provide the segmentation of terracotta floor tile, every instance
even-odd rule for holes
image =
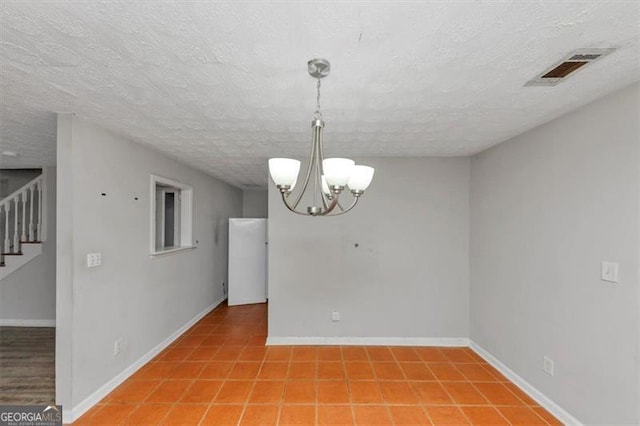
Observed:
[[[375,377],[373,370],[369,362],[351,362],[349,361],[344,363],[344,366],[347,378],[350,380],[365,380],[374,379]]]
[[[428,367],[424,363],[418,362],[401,362],[400,366],[404,374],[409,381],[435,381],[436,379],[434,375]]]
[[[319,381],[317,385],[317,403],[322,404],[328,403],[331,404],[347,404],[350,402],[347,385],[346,381]]]
[[[193,362],[184,361],[184,362],[178,363],[174,367],[166,376],[170,379],[194,379],[199,376],[200,373],[207,364],[208,363],[202,362]]]
[[[345,374],[342,362],[317,362],[317,375],[318,379],[322,380],[326,380],[345,379]]]
[[[412,387],[406,382],[379,382],[383,397],[387,403],[394,404],[417,404],[419,401],[418,397]]]
[[[172,362],[153,362],[146,365],[133,375],[132,378],[134,380],[151,380],[156,379],[161,380],[165,379],[172,369],[175,363]]]
[[[161,424],[169,426],[178,425],[197,425],[203,417],[208,408],[208,405],[202,404],[198,405],[192,404],[176,404],[169,412],[162,422]]]
[[[314,381],[289,381],[285,383],[285,388],[283,400],[284,403],[314,403],[316,398],[315,391],[315,385]]]
[[[351,400],[352,402],[357,404],[364,403],[378,403],[383,402],[382,394],[378,382],[372,381],[364,381],[360,382],[356,381],[350,381],[349,385]]]
[[[279,406],[263,405],[247,405],[243,415],[239,424],[242,425],[249,425],[260,426],[275,425],[277,421],[279,412]]]
[[[466,405],[486,405],[490,403],[487,400],[472,384],[464,382],[443,382],[442,384],[447,392],[448,392],[456,403]]]
[[[483,367],[491,374],[495,377],[497,381],[504,382],[509,382],[509,380],[497,370],[495,368],[488,364],[483,364]]]
[[[339,347],[321,347],[317,349],[317,361],[342,361],[341,355],[341,351]]]
[[[221,404],[236,403],[242,403],[246,402],[254,384],[252,381],[226,381],[219,391],[213,402]]]
[[[412,385],[421,402],[425,404],[439,405],[440,404],[452,404],[453,402],[451,398],[442,385],[436,382],[412,382]]]
[[[448,360],[444,355],[439,348],[431,347],[421,347],[417,348],[414,348],[419,357],[425,362],[444,362]]]
[[[177,345],[180,347],[196,347],[201,345],[206,338],[208,336],[204,335],[196,335],[190,334],[192,335],[187,335],[181,338]]]
[[[122,385],[118,387],[105,398],[105,401],[113,403],[135,403],[144,401],[150,394],[161,382],[160,380],[143,380],[139,381],[125,381]]]
[[[366,350],[362,347],[342,347],[341,349],[342,353],[342,357],[344,361],[369,361],[369,359]]]
[[[478,362],[467,353],[466,348],[442,348],[441,351],[447,360],[451,362],[458,363],[473,363]]]
[[[289,363],[285,362],[267,362],[265,361],[262,365],[259,373],[258,374],[258,379],[264,380],[268,379],[272,379],[281,380],[285,379],[288,371]]]
[[[404,380],[405,376],[397,363],[393,362],[372,362],[373,369],[378,380]]]
[[[159,425],[173,406],[173,404],[151,404],[149,405],[140,405],[126,418],[122,424],[127,425]]]
[[[182,396],[179,402],[184,403],[208,403],[212,402],[223,383],[222,381],[206,380],[195,380],[189,387],[185,393]]]
[[[264,346],[267,332],[267,304],[230,307],[223,305],[208,314],[150,362],[141,368],[77,421],[77,425],[150,424],[238,425],[315,424],[351,425],[357,421],[366,425],[383,424],[387,425],[468,424],[560,424],[557,420],[470,348],[432,347],[340,346]]]
[[[296,362],[312,362],[316,361],[316,347],[306,347],[294,347],[292,351],[291,361]]]
[[[270,380],[268,381],[256,381],[249,399],[249,404],[256,404],[269,403],[276,404],[280,403],[283,397],[285,381],[274,381]]]
[[[201,346],[193,349],[186,359],[188,361],[211,361],[218,349],[218,347],[210,346]]]
[[[532,407],[532,408],[536,413],[539,416],[545,420],[549,425],[554,426],[561,426],[564,424],[558,420],[552,415],[542,407]]]
[[[521,406],[514,407],[497,407],[501,414],[513,425],[546,425],[547,423],[530,408]]]
[[[200,424],[201,425],[211,426],[224,425],[237,425],[237,424],[244,409],[244,405],[211,405],[205,415]]]
[[[236,347],[230,346],[223,346],[218,349],[218,351],[214,354],[213,359],[219,361],[234,361],[238,358],[240,353],[243,348]]]
[[[466,425],[470,424],[468,420],[457,406],[427,406],[425,409],[433,424],[436,425]]]
[[[474,383],[474,385],[487,399],[491,404],[498,405],[522,405],[522,401],[505,386],[501,383]]]
[[[266,335],[255,335],[251,337],[247,343],[248,346],[264,346],[266,343]]]
[[[455,364],[456,369],[460,371],[469,381],[482,382],[496,382],[497,380],[489,371],[485,369],[483,365],[478,363],[471,363],[467,364]]]
[[[417,362],[421,361],[421,359],[412,347],[392,347],[391,350],[395,359],[400,362]]]
[[[198,379],[226,379],[234,364],[233,362],[225,361],[214,361],[206,364],[200,372]]]
[[[382,405],[357,405],[353,407],[355,419],[357,425],[388,425],[393,424],[386,406]]]
[[[466,377],[451,363],[428,363],[427,366],[439,381],[467,381]]]
[[[423,407],[419,406],[390,406],[389,409],[395,425],[432,425]]]
[[[292,362],[289,367],[287,379],[292,380],[311,380],[315,379],[316,375],[316,362]]]
[[[503,382],[502,384],[519,398],[525,405],[534,407],[538,407],[540,405],[520,389],[519,387],[512,383],[508,382]]]
[[[172,403],[178,400],[185,392],[191,383],[191,381],[185,380],[171,380],[162,382],[145,400],[146,403]]]
[[[474,425],[480,425],[493,426],[504,425],[508,426],[509,422],[494,408],[489,406],[464,406],[460,407],[463,412]]]
[[[202,346],[220,346],[224,344],[228,337],[225,335],[217,334],[213,334],[204,339],[201,345]]]
[[[255,346],[248,346],[243,349],[238,358],[238,361],[260,361],[264,360],[267,351],[265,347]]]
[[[256,378],[261,367],[262,362],[237,362],[234,366],[229,374],[228,379],[252,379]]]
[[[351,406],[339,405],[318,405],[316,409],[317,413],[317,424],[325,426],[332,425],[353,425],[353,418]]]
[[[127,404],[107,404],[90,417],[87,424],[96,425],[109,425],[118,424],[123,421],[133,412],[136,407],[135,405]]]
[[[365,347],[371,361],[395,361],[393,355],[388,347],[380,346],[382,347]]]
[[[247,345],[249,341],[250,337],[251,336],[242,335],[238,335],[240,336],[230,336],[223,344],[223,346],[241,346],[243,347]]]
[[[291,359],[292,349],[289,347],[272,346],[267,348],[267,352],[264,360],[271,361],[282,361],[287,362]]]
[[[315,405],[282,405],[278,425],[311,425],[315,424]]]

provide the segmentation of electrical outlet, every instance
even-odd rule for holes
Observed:
[[[340,313],[336,311],[333,311],[331,315],[331,318],[333,322],[337,322],[340,321]]]
[[[101,265],[101,253],[89,253],[91,254],[87,254],[87,267],[89,268],[96,267]]]
[[[618,283],[618,273],[619,263],[603,261],[601,264],[601,280],[614,283]]]
[[[114,341],[114,356],[116,356],[120,354],[123,348],[123,338],[121,337]]]
[[[554,361],[550,358],[544,355],[543,360],[543,371],[550,376],[554,376]]]

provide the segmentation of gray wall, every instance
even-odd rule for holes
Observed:
[[[58,189],[59,193],[58,214],[59,245],[58,262],[58,335],[59,339],[58,354],[66,358],[57,361],[58,381],[67,381],[72,384],[69,390],[63,382],[58,388],[58,401],[70,407],[75,406],[209,306],[223,297],[222,280],[227,280],[227,222],[229,217],[239,217],[242,213],[242,196],[241,191],[147,148],[119,137],[74,117],[60,115],[58,123]],[[194,238],[200,242],[196,249],[162,257],[149,258],[150,224],[150,173],[160,175],[193,186],[194,196]],[[86,253],[102,252],[102,266],[86,269]],[[118,357],[113,355],[114,341],[121,337],[124,341],[124,349]]]
[[[0,169],[0,199],[1,199],[9,195],[41,174],[42,174],[42,169]],[[1,158],[0,159],[0,167],[2,165]]]
[[[283,206],[274,185],[269,186],[269,337],[468,337],[468,229],[469,160],[465,158],[446,158],[386,159],[377,158],[361,160],[377,168],[373,183],[356,208],[346,215],[333,218],[313,218],[294,215]],[[331,322],[332,310],[341,311],[341,322]]]
[[[513,370],[581,421],[588,424],[636,424],[638,420],[638,217],[639,127],[638,88],[636,84],[482,153],[471,161],[471,338]],[[603,259],[620,263],[620,283],[612,284],[600,281],[600,263]],[[555,360],[555,377],[543,374],[542,365],[545,354]]]
[[[56,285],[55,281],[56,267],[56,170],[53,166],[44,170],[46,177],[46,211],[47,237],[43,245],[41,254],[30,262],[3,279],[0,284],[0,320],[47,320],[54,321],[56,317],[55,311],[56,303]],[[18,185],[15,190],[43,172],[39,169],[36,174],[24,173],[32,178]]]
[[[242,190],[243,208],[243,218],[268,218],[268,190]]]

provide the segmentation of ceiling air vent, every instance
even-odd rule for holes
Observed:
[[[583,68],[587,65],[613,52],[616,49],[610,48],[604,49],[581,49],[573,51],[560,61],[549,68],[525,84],[525,86],[555,86],[579,69]]]

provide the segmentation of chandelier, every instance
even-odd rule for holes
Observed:
[[[311,124],[312,130],[312,143],[309,161],[302,188],[296,196],[291,196],[293,190],[296,185],[300,168],[300,161],[287,158],[269,158],[269,169],[270,175],[280,192],[285,206],[293,213],[308,216],[334,216],[343,214],[353,209],[373,178],[374,168],[363,165],[356,165],[354,161],[346,158],[324,158],[323,145],[323,133],[324,123],[320,109],[320,95],[321,79],[327,76],[330,71],[330,63],[325,59],[313,59],[308,62],[308,71],[311,76],[317,79],[317,107]],[[313,181],[313,204],[304,211],[298,210],[298,206],[308,188],[311,181]],[[352,204],[345,208],[339,203],[339,197],[347,186],[353,198]]]

